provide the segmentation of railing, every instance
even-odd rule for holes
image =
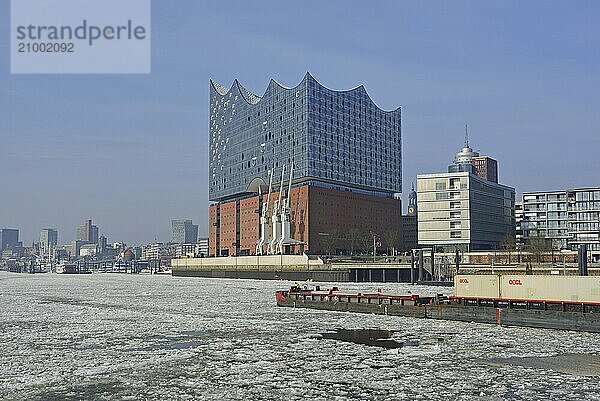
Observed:
[[[470,306],[485,307],[509,309],[535,310],[569,312],[579,312],[583,313],[592,312],[600,312],[600,303],[592,302],[561,301],[555,300],[542,300],[520,299],[490,298],[466,297],[451,296],[449,299],[464,306]]]
[[[338,292],[323,292],[303,291],[297,292],[281,291],[276,292],[285,298],[293,301],[330,302],[345,302],[352,303],[375,304],[382,305],[386,304],[390,305],[395,304],[414,306],[424,305],[432,303],[435,297],[425,297],[417,295],[393,295],[371,294],[349,294]]]

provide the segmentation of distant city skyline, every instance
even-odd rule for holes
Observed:
[[[235,78],[260,96],[271,77],[286,86],[296,86],[307,71],[328,88],[349,89],[362,84],[378,106],[385,109],[402,106],[403,211],[416,174],[443,171],[463,142],[464,124],[468,122],[471,147],[499,161],[499,182],[516,188],[517,193],[598,186],[600,128],[600,83],[595,73],[600,68],[600,28],[594,22],[600,11],[600,3],[588,1],[560,2],[380,2],[347,3],[342,1],[289,3],[277,2],[196,2],[184,0],[175,3],[153,2],[152,75],[10,75],[8,56],[0,65],[0,227],[18,229],[24,246],[39,241],[41,228],[56,227],[62,244],[75,240],[81,222],[91,218],[109,240],[137,244],[171,240],[171,220],[183,216],[199,224],[199,236],[207,237],[208,173],[208,110],[209,78],[228,86]],[[0,32],[8,38],[9,1],[1,3],[0,12],[5,23],[0,25]]]

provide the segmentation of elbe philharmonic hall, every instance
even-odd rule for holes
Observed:
[[[209,256],[325,253],[329,241],[336,237],[345,237],[345,241],[337,241],[336,248],[350,248],[353,234],[359,242],[392,231],[401,239],[402,232],[401,202],[398,196],[402,191],[401,110],[384,111],[373,102],[363,86],[343,91],[332,90],[323,86],[308,73],[296,87],[288,88],[272,80],[261,97],[247,91],[236,79],[230,89],[210,81],[209,164],[209,198],[212,203],[209,212]]]

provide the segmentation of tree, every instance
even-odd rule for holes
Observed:
[[[350,247],[350,255],[354,255],[356,248],[360,241],[362,235],[359,229],[357,228],[352,228],[348,230],[347,237]]]
[[[332,250],[335,250],[338,243],[339,242],[338,235],[335,231],[330,233],[319,233],[320,238],[323,245],[323,249],[327,252],[330,257],[331,255]]]
[[[500,246],[502,250],[503,250],[507,253],[508,259],[508,264],[512,263],[511,262],[511,254],[516,248],[516,237],[513,235],[507,234],[501,242]]]
[[[398,246],[398,242],[399,236],[397,231],[396,230],[388,229],[390,230],[386,230],[383,234],[383,238],[386,245],[388,249],[389,252],[389,250],[393,251],[387,254],[394,255],[395,248]]]
[[[551,250],[552,246],[550,240],[544,237],[535,236],[531,237],[527,240],[527,247],[528,251],[535,255],[538,264],[541,264],[543,254]]]
[[[361,232],[357,240],[357,247],[359,247],[362,251],[366,251],[367,255],[368,254],[373,245],[373,235],[371,232],[367,231],[365,232]]]

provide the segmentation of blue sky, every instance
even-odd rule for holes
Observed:
[[[0,173],[0,227],[20,227],[25,244],[38,239],[40,227],[58,227],[60,243],[72,240],[84,219],[91,217],[110,240],[138,243],[170,239],[170,219],[191,218],[200,224],[201,235],[207,233],[207,201],[208,82],[210,78],[228,87],[235,77],[248,89],[262,95],[271,77],[290,86],[297,84],[307,71],[328,88],[344,89],[363,84],[376,103],[384,109],[403,107],[403,155],[405,195],[417,173],[443,171],[463,142],[464,123],[469,123],[472,147],[499,160],[500,182],[524,191],[600,185],[600,78],[600,1],[551,2],[547,1],[231,1],[153,0],[152,5],[152,75],[9,75],[9,1],[0,2]]]

